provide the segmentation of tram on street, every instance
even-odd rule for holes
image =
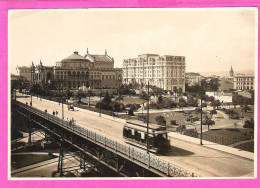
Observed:
[[[147,149],[147,124],[140,121],[134,120],[130,120],[132,121],[126,121],[126,124],[124,125],[123,132],[123,137],[125,141],[126,142],[132,145],[134,145],[143,149]],[[149,151],[155,153],[161,153],[169,150],[170,148],[170,142],[168,138],[168,131],[166,130],[166,126],[156,125],[158,124],[149,123],[148,129],[149,135],[148,143],[149,147]]]

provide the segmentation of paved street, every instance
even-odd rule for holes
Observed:
[[[200,146],[199,143],[197,144],[182,140],[172,137],[171,142],[172,151],[165,156],[161,156],[161,158],[186,169],[205,177],[239,177],[244,176],[249,177],[253,177],[254,167],[254,163],[252,160],[248,159],[235,155],[225,152],[213,149],[209,147],[204,146]],[[78,125],[82,126],[95,131],[108,137],[118,141],[123,142],[122,132],[123,128],[124,120],[119,119],[108,116],[102,114],[102,117],[99,117],[98,113],[87,111],[89,110],[80,109],[76,108],[76,111],[68,111],[67,107],[68,106],[64,105],[64,112],[65,120],[73,117]],[[58,116],[61,117],[62,111],[62,106],[55,102],[37,99],[36,97],[33,97],[33,106],[39,109],[44,111],[46,108],[51,115],[53,111],[58,111]],[[26,98],[17,98],[18,101],[30,103],[30,97]]]

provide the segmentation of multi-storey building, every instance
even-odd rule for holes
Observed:
[[[181,88],[185,92],[185,57],[181,56],[172,56],[168,55],[160,56],[157,54],[145,54],[137,56],[139,58],[124,59],[123,64],[123,84],[145,85],[150,84],[161,88],[165,90],[172,91],[176,88]]]
[[[63,85],[63,88],[77,89],[80,87],[84,86],[88,88],[117,88],[121,86],[122,82],[122,70],[114,67],[114,60],[107,55],[107,52],[105,52],[105,55],[93,55],[88,53],[84,56],[79,55],[78,52],[74,52],[72,55],[64,59],[61,62],[57,62],[55,67],[53,69],[54,81],[57,88],[61,88]]]
[[[185,83],[189,85],[190,86],[200,84],[201,81],[203,77],[198,73],[190,72],[188,73],[186,73],[186,78]]]
[[[241,90],[254,90],[255,88],[254,83],[255,79],[254,75],[250,75],[236,74],[238,75],[234,76],[234,89]]]
[[[33,62],[31,67],[32,73],[32,83],[35,84],[39,84],[41,85],[49,83],[53,80],[53,66],[43,66],[41,61],[40,60],[40,64],[36,66],[34,66]]]
[[[17,74],[18,76],[22,76],[22,77],[26,78],[26,80],[30,82],[31,80],[31,67],[21,66],[17,66],[16,68]]]

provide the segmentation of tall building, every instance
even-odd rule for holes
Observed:
[[[165,90],[172,91],[176,88],[181,88],[185,92],[185,57],[181,56],[172,56],[168,55],[160,56],[157,54],[145,54],[137,56],[139,57],[135,58],[129,59],[124,59],[123,64],[123,84],[143,85],[147,85],[149,80],[149,84],[156,86]]]
[[[255,80],[255,76],[253,75],[248,75],[240,74],[236,74],[238,75],[234,76],[234,89],[241,90],[253,90],[255,89],[254,82]]]

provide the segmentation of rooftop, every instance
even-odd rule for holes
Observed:
[[[82,57],[84,56],[79,55],[77,51],[76,50],[73,54],[62,60],[86,60],[86,58]]]

